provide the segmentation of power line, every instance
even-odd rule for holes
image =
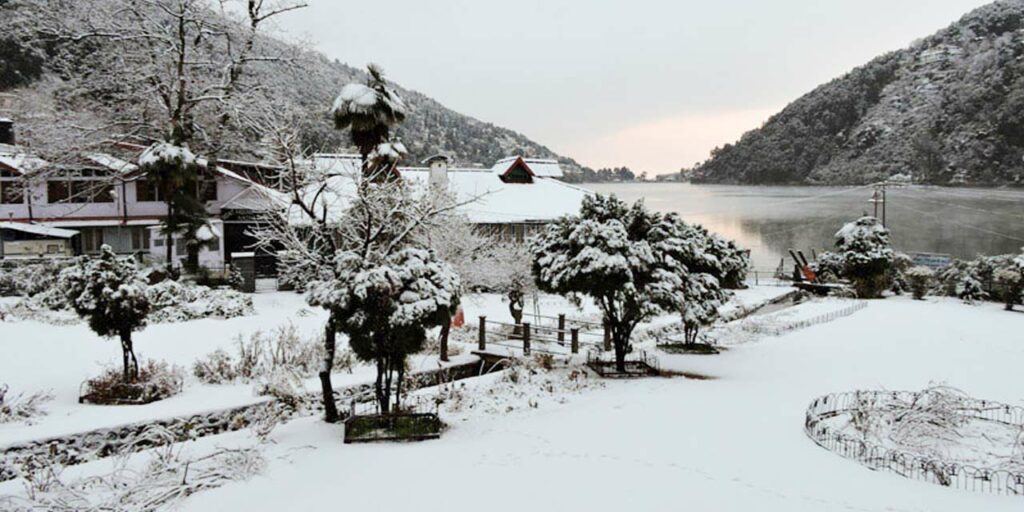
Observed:
[[[894,203],[894,206],[906,209],[925,216],[925,217],[933,220],[938,223],[945,224],[952,224],[964,228],[1020,242],[1024,242],[1024,238],[1020,238],[1015,236],[965,224],[954,220],[944,219],[940,220],[936,217],[936,213],[919,210],[905,205],[901,203]]]
[[[906,197],[920,201],[946,206],[975,211],[989,214],[1006,216],[1024,219],[1024,214],[1018,214],[994,211],[973,207],[932,199],[927,199],[912,195],[906,196]]]

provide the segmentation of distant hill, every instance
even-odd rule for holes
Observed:
[[[515,154],[540,158],[557,158],[569,174],[580,174],[583,167],[570,158],[564,157],[518,133],[453,111],[425,95],[395,85],[414,110],[397,132],[410,151],[409,162],[418,162],[425,157],[441,153],[450,155],[461,165],[481,164],[488,167],[501,158]],[[334,130],[327,112],[334,97],[344,84],[354,81],[365,81],[365,71],[329,59],[320,53],[305,52],[301,65],[292,66],[286,73],[257,66],[253,71],[261,84],[269,84],[283,99],[308,110],[310,122],[303,129],[305,138],[318,146],[340,151],[352,151],[345,135]],[[83,69],[75,71],[75,76],[67,76],[70,60],[77,57],[74,52],[61,51],[32,41],[33,16],[43,14],[30,8],[21,8],[18,30],[4,30],[4,21],[0,18],[0,92],[39,93],[48,94],[54,81],[70,82],[76,79],[90,79],[95,70]],[[89,104],[89,114],[103,118],[114,118],[114,106],[100,102],[98,107]],[[64,104],[55,94],[52,102],[59,109],[76,107]],[[66,9],[80,8],[80,2],[62,2]],[[269,44],[290,47],[288,43],[271,39]],[[238,132],[230,134],[244,141],[248,134]],[[253,158],[246,154],[229,154],[224,157]],[[20,123],[33,123],[32,116],[26,116]],[[0,11],[11,0],[0,0]],[[88,51],[103,51],[91,47]],[[19,32],[18,38],[10,35]]]
[[[935,184],[1024,185],[1024,0],[1004,0],[979,8],[945,29],[904,49],[884,55],[798,98],[759,128],[747,133],[737,142],[714,150],[710,158],[694,170],[694,182],[764,184],[863,184],[901,174],[912,176],[915,182]]]

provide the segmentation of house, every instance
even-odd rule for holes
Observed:
[[[0,258],[17,259],[55,258],[68,257],[74,255],[70,240],[79,233],[77,231],[50,227],[29,223],[9,222],[0,222]]]
[[[556,160],[524,158],[516,156],[503,159],[488,168],[479,167],[461,168],[450,167],[448,158],[441,154],[424,160],[420,167],[398,167],[401,178],[422,184],[426,187],[439,187],[449,190],[462,205],[458,211],[481,231],[501,240],[521,242],[551,222],[565,215],[577,214],[584,198],[593,192],[559,181],[563,174]],[[349,176],[358,175],[361,165],[359,155],[316,155],[312,164],[333,174],[340,175],[325,200],[330,208],[340,211],[346,207],[353,181]]]
[[[11,144],[0,144],[0,219],[12,223],[75,230],[78,236],[69,237],[72,253],[77,254],[95,254],[104,243],[120,254],[135,254],[152,261],[164,261],[166,257],[165,236],[161,233],[160,222],[168,210],[157,188],[145,178],[134,164],[109,155],[92,153],[68,158],[59,163],[47,162],[33,156],[22,148]],[[199,252],[200,264],[212,268],[222,267],[229,262],[231,253],[250,251],[253,241],[246,233],[260,212],[280,207],[279,194],[229,169],[203,162],[207,169],[196,192],[205,202],[210,219],[208,228],[203,231],[203,244]],[[176,234],[172,239],[174,259],[179,263],[188,256],[184,241]]]

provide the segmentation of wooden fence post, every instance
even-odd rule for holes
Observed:
[[[523,352],[524,356],[529,356],[530,354],[531,328],[531,324],[525,322],[522,324],[523,328]]]
[[[558,314],[558,328],[557,339],[560,344],[564,344],[565,339],[566,315],[564,314]]]
[[[604,322],[603,326],[604,332],[603,330],[604,340],[604,348],[603,346],[604,351],[610,351],[612,348],[612,342],[611,331],[608,322]]]
[[[478,346],[478,350],[482,351],[486,350],[486,316],[479,316],[479,329]]]
[[[571,328],[571,354],[578,354],[579,350],[579,328]]]

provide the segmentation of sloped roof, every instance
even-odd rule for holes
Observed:
[[[0,223],[0,230],[7,230],[18,231],[24,233],[55,238],[70,238],[78,234],[78,231],[52,227],[40,224],[34,224],[5,221]]]
[[[492,167],[492,171],[498,174],[504,174],[521,158],[534,175],[539,177],[560,178],[565,176],[558,162],[552,159],[525,158],[517,156],[512,156],[501,159]]]
[[[578,213],[584,197],[592,192],[549,178],[538,177],[530,184],[505,183],[492,169],[456,169],[448,169],[449,189],[458,202],[468,203],[459,208],[459,212],[465,214],[471,223],[509,223],[548,222],[563,216]],[[355,184],[359,175],[359,168],[340,164],[333,168],[338,171],[326,180],[327,187],[311,186],[305,193],[308,198],[317,197],[316,211],[327,208],[329,218],[337,221],[350,204],[355,194]],[[420,185],[424,191],[429,185],[429,168],[402,167],[398,169],[403,179]],[[289,212],[291,221],[297,224],[306,223],[298,209]]]

